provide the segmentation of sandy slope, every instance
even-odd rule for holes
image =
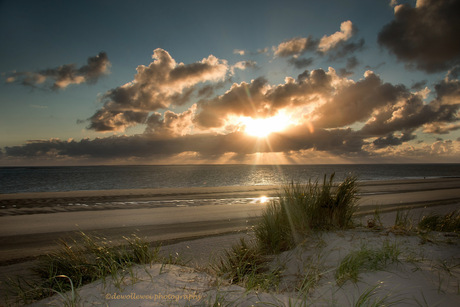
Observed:
[[[451,234],[431,233],[428,242],[422,243],[421,237],[396,234],[388,229],[378,231],[362,228],[354,230],[320,233],[310,238],[293,250],[278,255],[271,263],[271,267],[282,267],[281,281],[278,287],[269,292],[257,291],[247,291],[240,286],[228,284],[224,279],[219,279],[199,269],[174,265],[163,266],[159,264],[137,266],[115,277],[87,285],[78,290],[78,302],[85,306],[189,306],[208,306],[218,302],[227,306],[353,306],[369,291],[369,297],[364,306],[380,301],[395,306],[458,306],[460,299],[460,236]],[[394,245],[399,251],[398,261],[389,264],[379,271],[365,271],[360,273],[358,283],[349,280],[339,286],[334,274],[338,265],[346,255],[363,247],[376,250],[382,248],[385,244]],[[62,305],[62,297],[57,296],[40,302],[32,306]],[[299,291],[302,281],[307,280],[308,276],[316,276],[308,291]],[[205,244],[206,240],[202,238],[201,245]]]

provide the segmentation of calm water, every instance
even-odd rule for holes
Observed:
[[[293,180],[297,182],[307,182],[309,178],[321,178],[325,174],[336,173],[336,178],[341,179],[349,173],[357,174],[360,180],[404,179],[409,178],[438,177],[453,177],[460,176],[460,164],[386,164],[384,165],[285,165],[281,166],[261,165],[188,165],[166,166],[99,166],[77,167],[0,167],[0,193],[11,193],[57,191],[86,190],[126,189],[176,187],[236,186],[281,184]]]

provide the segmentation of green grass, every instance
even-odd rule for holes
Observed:
[[[428,215],[423,217],[418,224],[418,228],[423,230],[427,230],[443,232],[460,232],[460,209],[452,212],[445,215],[433,214]]]
[[[341,285],[348,280],[352,280],[354,282],[358,282],[358,275],[363,272],[370,271],[376,271],[381,270],[391,263],[398,262],[398,256],[402,253],[396,244],[391,244],[386,240],[380,249],[370,249],[363,245],[360,250],[354,251],[347,255],[340,263],[336,271],[335,277],[338,285]]]
[[[280,277],[280,269],[270,270],[268,264],[269,259],[259,250],[255,244],[247,243],[242,237],[237,244],[233,245],[231,249],[225,251],[215,267],[217,274],[231,283],[243,285],[248,290],[255,289],[272,290],[278,285]]]
[[[393,224],[392,230],[404,233],[410,232],[413,228],[413,221],[410,215],[410,210],[398,210],[396,213],[394,225]]]
[[[285,186],[278,199],[270,203],[262,214],[261,222],[255,228],[255,234],[261,249],[268,253],[277,253],[291,249],[305,238],[311,231],[337,229],[344,229],[351,226],[358,199],[357,193],[358,189],[357,178],[353,176],[346,177],[344,181],[339,184],[334,183],[334,173],[329,178],[325,175],[322,184],[310,181],[305,185],[291,183]]]
[[[280,268],[270,270],[267,266],[268,260],[267,255],[274,254],[291,249],[297,244],[301,242],[313,231],[350,228],[353,224],[353,215],[356,209],[358,185],[356,176],[348,176],[341,184],[334,183],[334,173],[329,178],[325,175],[322,184],[310,181],[305,185],[291,183],[284,187],[277,200],[268,204],[262,215],[260,222],[255,227],[256,243],[248,244],[244,239],[225,252],[215,267],[218,274],[230,282],[240,284],[249,290],[256,289],[271,290],[279,285],[280,277]],[[321,273],[318,268],[310,267],[297,287],[298,291],[307,294],[317,283],[321,277]]]
[[[390,300],[393,296],[389,293],[382,297],[378,296],[377,291],[380,285],[376,285],[368,288],[361,294],[353,305],[355,307],[359,307],[363,306],[370,307],[382,307],[396,305],[402,303],[403,299],[396,299]]]
[[[159,256],[159,247],[152,249],[149,244],[134,234],[130,237],[124,237],[126,244],[114,246],[112,242],[105,238],[96,236],[90,236],[80,231],[79,238],[67,241],[61,240],[57,250],[40,258],[33,270],[38,276],[38,280],[29,281],[21,278],[10,280],[7,286],[10,296],[15,297],[18,303],[27,304],[53,295],[57,293],[61,295],[68,290],[74,293],[75,289],[98,279],[104,279],[108,276],[114,277],[115,282],[120,279],[119,274],[125,272],[128,267],[137,264],[144,264],[154,262],[175,263],[173,256],[164,259]],[[73,297],[70,301],[76,301]]]

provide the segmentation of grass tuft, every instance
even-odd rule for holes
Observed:
[[[445,215],[431,214],[422,218],[419,223],[418,227],[423,230],[427,230],[443,232],[460,232],[460,209],[452,212]]]
[[[341,285],[348,280],[352,280],[353,282],[357,282],[359,273],[366,271],[376,271],[385,268],[388,264],[393,263],[398,261],[398,258],[401,253],[399,247],[395,244],[391,244],[386,240],[380,249],[370,249],[363,245],[360,250],[354,251],[347,255],[340,263],[336,271],[335,277],[338,285]]]
[[[226,250],[215,267],[215,269],[219,275],[223,277],[231,283],[243,285],[247,290],[256,289],[270,290],[274,288],[279,282],[280,277],[279,270],[269,270],[267,257],[258,249],[256,245],[247,243],[244,238],[240,238],[240,241],[236,244],[232,246],[231,250]]]
[[[322,186],[317,182],[310,181],[305,185],[290,183],[284,187],[277,200],[270,203],[263,213],[261,221],[255,228],[255,234],[261,249],[268,253],[277,253],[291,249],[297,244],[310,232],[316,230],[344,229],[351,226],[358,199],[357,194],[358,190],[357,177],[349,176],[339,184],[334,183],[334,173],[328,178],[325,174]]]
[[[76,288],[107,276],[116,277],[118,273],[135,264],[144,264],[159,260],[159,247],[151,251],[149,243],[144,241],[137,236],[125,237],[127,244],[115,247],[110,241],[103,237],[93,236],[80,232],[78,240],[74,239],[69,242],[63,240],[59,241],[59,248],[54,252],[40,258],[33,270],[38,276],[38,280],[29,282],[19,279],[9,281],[8,289],[12,296],[17,297],[19,303],[27,304],[53,295],[57,293],[61,295],[68,290],[74,293]]]

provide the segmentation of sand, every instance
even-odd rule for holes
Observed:
[[[362,305],[369,306],[379,302],[386,305],[397,306],[458,306],[460,299],[460,238],[458,234],[433,232],[426,236],[426,242],[419,236],[400,233],[391,229],[389,224],[384,229],[374,230],[363,227],[345,231],[334,231],[318,233],[304,242],[294,249],[276,256],[270,263],[271,268],[281,267],[282,272],[278,289],[271,291],[249,291],[238,285],[229,284],[224,278],[217,278],[206,269],[219,255],[222,250],[229,247],[241,237],[251,240],[252,234],[236,234],[198,239],[166,246],[165,252],[177,252],[186,257],[191,256],[193,261],[186,266],[154,264],[136,266],[118,275],[86,285],[77,291],[77,302],[83,306],[210,306],[217,302],[225,306],[354,306],[369,293],[368,300]],[[357,282],[349,280],[339,285],[335,277],[336,270],[341,260],[350,253],[364,248],[377,250],[386,244],[396,246],[400,253],[396,262],[388,263],[382,270],[361,272]],[[60,295],[36,303],[31,306],[61,306],[65,301]],[[298,291],[303,280],[314,280],[307,292]],[[414,218],[432,210],[430,208],[412,209],[411,214]],[[436,210],[447,212],[458,207],[454,205],[436,207]],[[391,220],[392,216],[388,213],[382,215],[382,221]],[[64,299],[69,299],[71,294],[67,293]]]
[[[239,286],[223,284],[216,288],[216,278],[202,270],[225,249],[229,247],[243,235],[247,235],[266,205],[260,197],[276,196],[279,190],[277,186],[257,186],[253,187],[236,187],[99,191],[79,191],[55,193],[9,194],[0,195],[0,265],[2,279],[15,273],[25,273],[32,262],[23,262],[55,249],[58,238],[74,235],[79,230],[89,233],[96,233],[114,239],[134,233],[150,241],[162,241],[168,244],[166,251],[180,253],[191,260],[190,267],[170,266],[164,271],[154,264],[150,267],[140,266],[133,269],[135,274],[125,278],[127,285],[119,289],[109,282],[86,286],[78,291],[87,304],[107,304],[111,306],[132,306],[132,299],[103,296],[110,294],[170,294],[170,298],[159,296],[147,299],[134,298],[136,306],[183,305],[187,303],[207,304],[219,298],[237,305],[250,305],[258,301],[279,305],[298,298],[298,294],[286,292],[280,293],[248,293]],[[330,276],[321,280],[325,281],[311,297],[316,299],[315,305],[330,306],[332,301],[337,300],[345,306],[350,305],[366,289],[381,281],[392,286],[406,281],[415,287],[412,292],[397,294],[404,298],[415,297],[422,302],[424,298],[431,302],[443,301],[440,306],[449,306],[453,302],[459,302],[459,291],[451,290],[460,284],[458,277],[459,258],[450,255],[460,255],[458,241],[456,236],[454,244],[444,244],[442,239],[432,247],[438,254],[422,250],[421,253],[432,253],[435,257],[423,264],[422,276],[427,275],[431,283],[425,280],[421,286],[417,283],[423,279],[417,275],[405,274],[395,277],[401,268],[389,268],[395,272],[386,282],[383,276],[358,284],[336,288]],[[362,182],[361,187],[360,214],[364,220],[367,213],[378,207],[384,212],[390,211],[382,215],[389,222],[394,221],[394,209],[408,207],[420,216],[427,210],[446,212],[460,208],[460,178],[434,179]],[[332,258],[325,258],[331,267],[335,266],[346,250],[357,247],[350,242],[374,242],[385,236],[367,231],[324,234],[320,241],[326,243],[327,248],[345,251]],[[220,205],[208,205],[181,207],[169,206],[152,206],[151,201],[171,200],[175,199],[200,199],[219,200]],[[449,284],[446,289],[435,285],[437,260],[457,264],[451,276],[438,275],[438,279]],[[400,287],[388,288],[379,284],[377,293],[397,293]],[[230,201],[235,198],[253,198],[249,203],[241,204]],[[400,244],[417,247],[417,238]],[[114,204],[115,201],[123,202],[132,201],[135,205],[130,206]],[[88,206],[56,206],[70,202]],[[193,293],[202,294],[200,299],[190,298]],[[440,297],[439,293],[447,293],[446,299]],[[408,274],[413,267],[404,267]],[[296,250],[292,253],[303,253],[307,251]],[[418,293],[426,294],[429,298],[423,297]],[[130,278],[135,275],[135,284]]]
[[[267,204],[259,202],[262,196],[276,196],[280,187],[270,186],[255,186],[253,187],[234,187],[167,189],[116,190],[106,191],[78,191],[53,193],[7,194],[0,195],[0,210],[3,214],[0,218],[0,264],[40,255],[48,252],[55,248],[57,239],[71,235],[76,231],[95,232],[114,240],[126,234],[136,233],[150,241],[159,241],[179,239],[183,240],[200,236],[212,235],[247,229],[253,225]],[[383,210],[404,206],[421,206],[456,202],[460,202],[460,178],[384,181],[362,182],[361,192],[360,210],[364,212],[379,207]],[[219,201],[220,205],[209,205],[182,207],[166,206],[154,206],[144,203],[136,205],[118,205],[106,204],[115,199],[119,201],[146,201],[184,199],[204,199]],[[253,202],[243,204],[230,202],[226,204],[225,199],[240,198],[251,197]],[[96,206],[57,206],[58,203],[101,203]],[[52,212],[58,209],[62,212]]]

